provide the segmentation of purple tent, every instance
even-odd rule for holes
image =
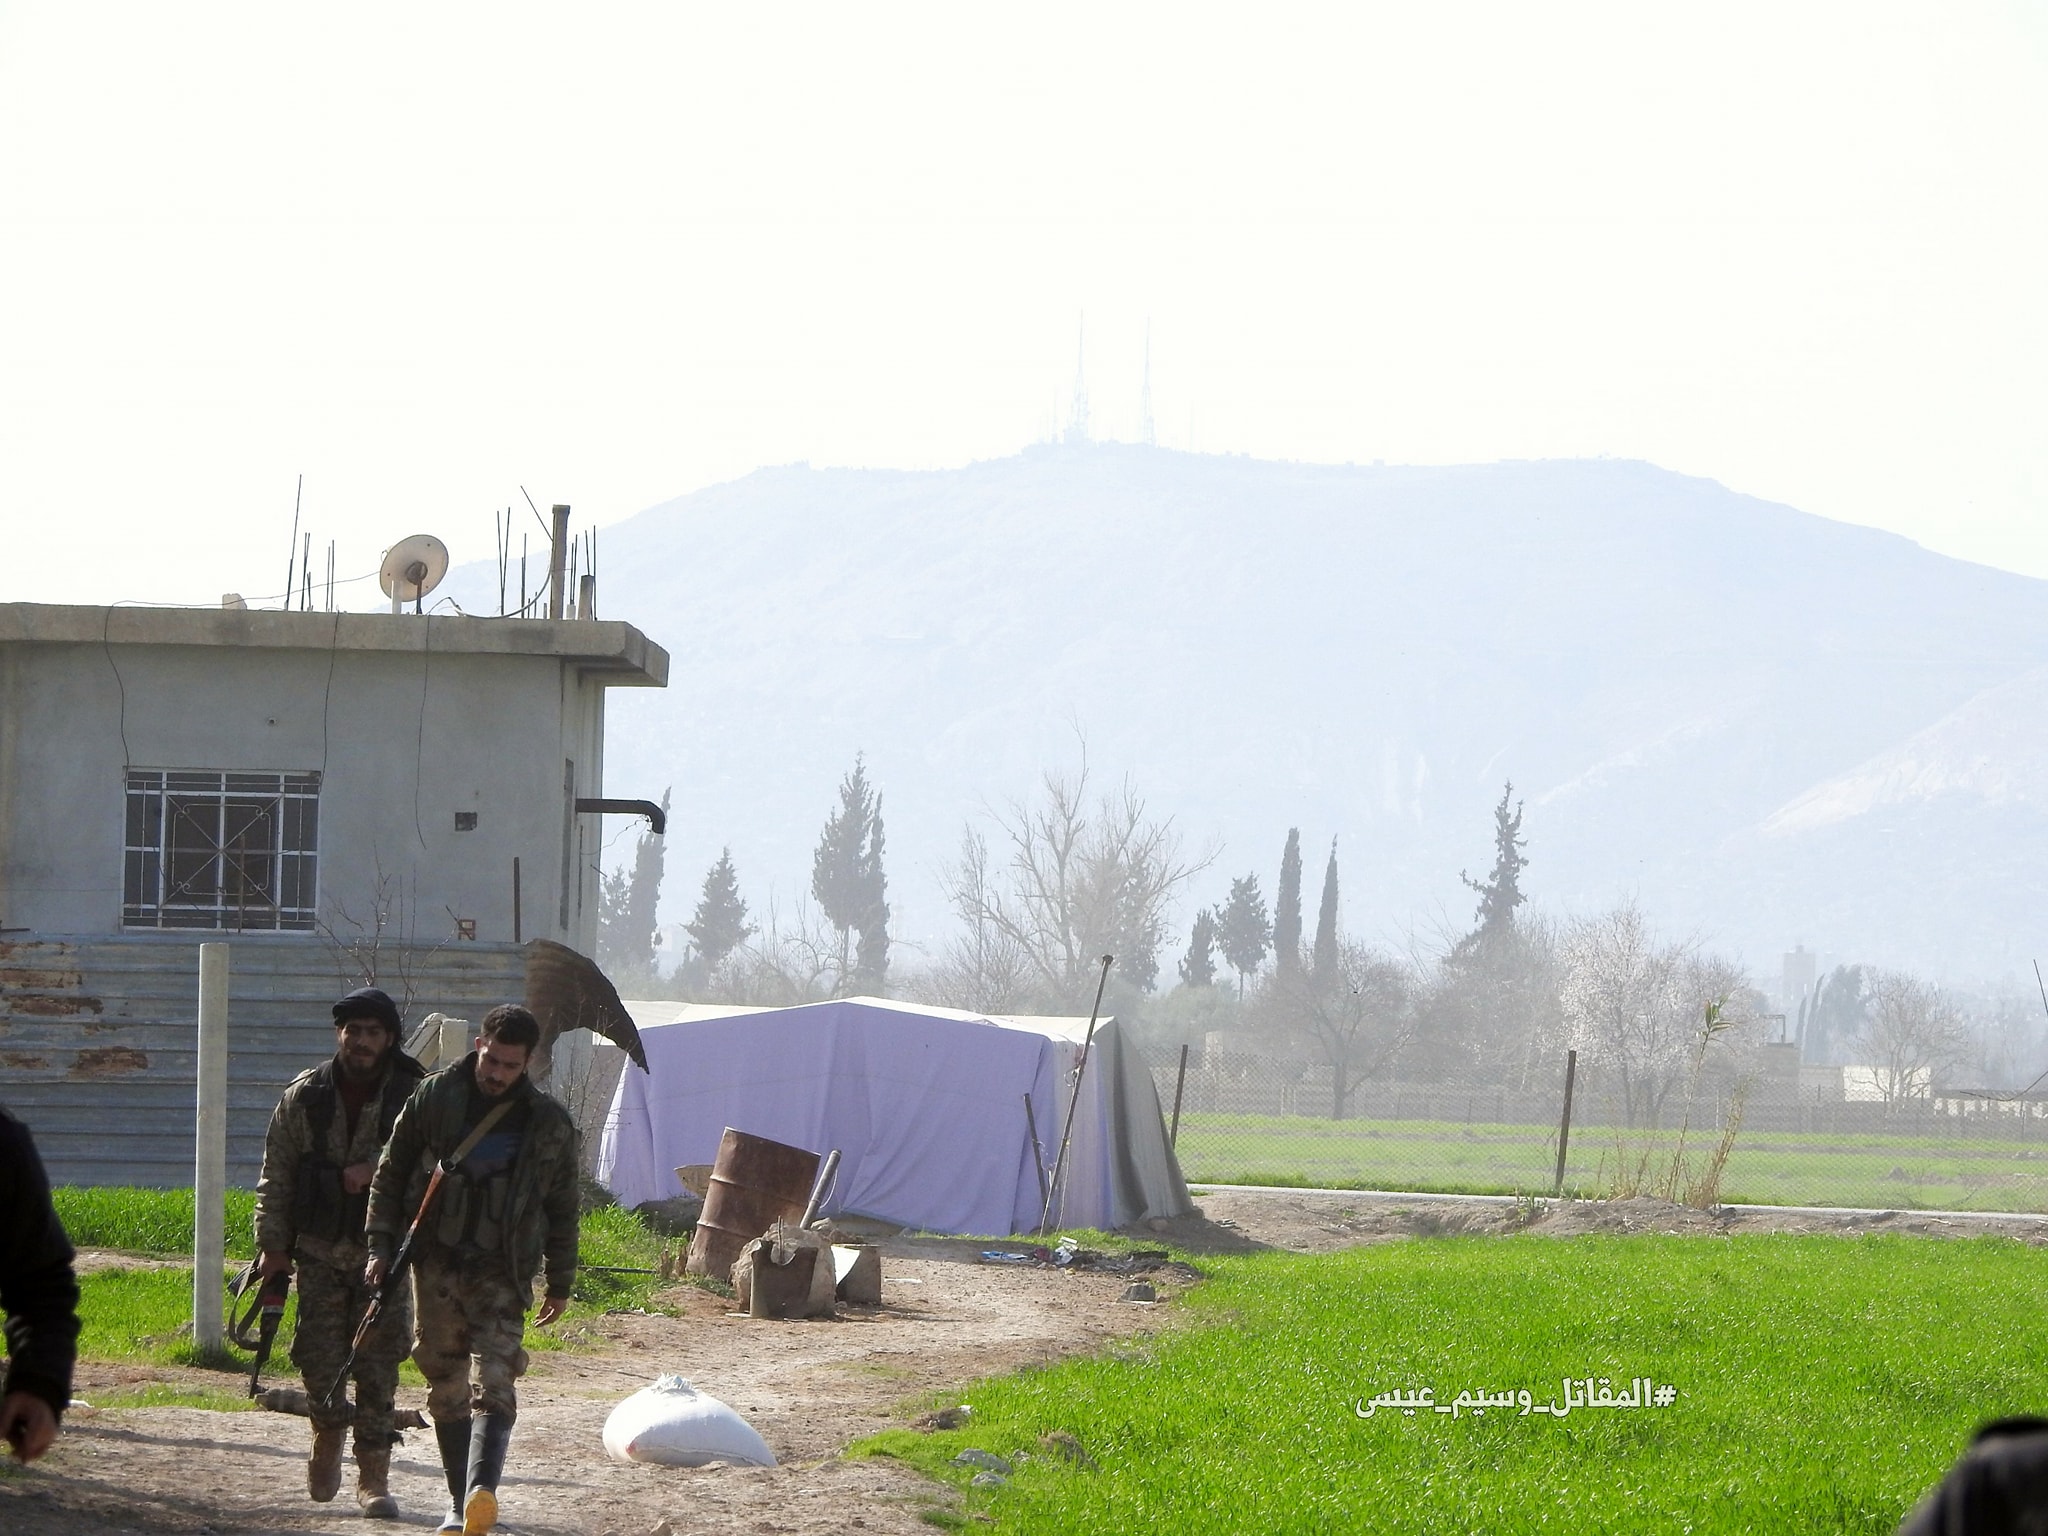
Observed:
[[[596,1176],[626,1205],[678,1195],[676,1167],[712,1162],[725,1127],[820,1152],[841,1150],[840,1173],[824,1212],[865,1215],[932,1232],[1005,1234],[1035,1229],[1041,1218],[1039,1167],[1027,1128],[1024,1098],[1029,1093],[1046,1173],[1054,1164],[1087,1024],[1086,1019],[991,1017],[870,998],[852,998],[790,1008],[712,1013],[697,1007],[676,1023],[640,1025],[649,1070],[622,1073],[603,1130]],[[1099,1022],[1090,1048],[1053,1218],[1059,1226],[1112,1228],[1192,1210],[1184,1179],[1170,1150],[1151,1074],[1112,1019]]]

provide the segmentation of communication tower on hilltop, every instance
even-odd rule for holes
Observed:
[[[1084,443],[1090,440],[1090,415],[1085,376],[1085,314],[1081,319],[1077,343],[1077,372],[1069,420],[1063,439],[1069,443]]]

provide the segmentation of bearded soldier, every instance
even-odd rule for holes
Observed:
[[[536,1272],[545,1268],[545,1295],[534,1321],[545,1327],[567,1306],[576,1271],[579,1205],[577,1132],[566,1108],[534,1086],[525,1069],[541,1038],[538,1022],[525,1008],[507,1004],[487,1013],[470,1056],[421,1083],[401,1113],[372,1182],[365,1281],[381,1286],[406,1229],[419,1217],[411,1254],[418,1318],[414,1360],[429,1383],[428,1407],[439,1442],[452,1505],[439,1530],[481,1536],[496,1522],[498,1486],[517,1409],[515,1382],[528,1363],[522,1340]]]
[[[296,1270],[299,1287],[298,1319],[290,1356],[304,1378],[315,1437],[308,1467],[308,1494],[314,1501],[329,1502],[340,1488],[343,1438],[352,1416],[345,1392],[325,1401],[349,1355],[352,1331],[366,1304],[364,1231],[371,1174],[401,1110],[424,1071],[398,1048],[400,1020],[395,1002],[380,989],[363,987],[333,1004],[336,1055],[292,1081],[272,1115],[267,1134],[254,1214],[260,1273],[265,1279]],[[355,1358],[353,1425],[359,1501],[367,1517],[392,1520],[399,1511],[387,1488],[398,1368],[409,1344],[410,1320],[402,1301],[387,1309]]]

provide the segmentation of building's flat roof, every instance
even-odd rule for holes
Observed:
[[[585,671],[612,674],[602,680],[613,686],[666,686],[669,654],[631,624],[607,620],[571,620],[373,613],[289,612],[276,610],[36,604],[0,602],[0,645],[88,643],[127,646],[176,646],[359,652],[411,652],[548,657],[574,663]]]

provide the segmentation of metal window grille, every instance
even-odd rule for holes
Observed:
[[[130,770],[127,777],[123,926],[130,929],[195,929],[229,931],[309,931],[315,926],[319,775],[176,770]]]

